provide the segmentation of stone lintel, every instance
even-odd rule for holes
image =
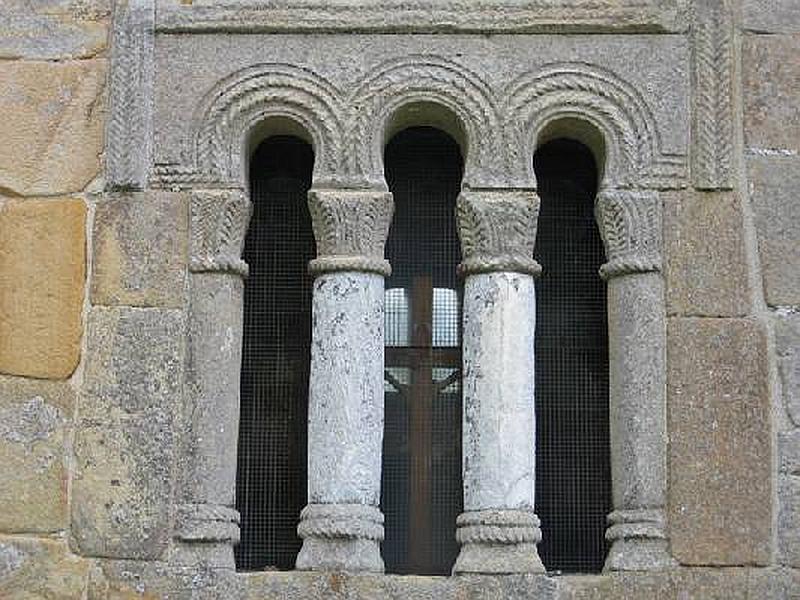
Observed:
[[[479,191],[464,191],[459,195],[457,206],[458,231],[462,249],[463,260],[458,269],[461,275],[501,271],[517,272],[536,276],[540,274],[541,266],[532,258],[535,242],[540,202],[538,195],[533,190],[483,190]]]

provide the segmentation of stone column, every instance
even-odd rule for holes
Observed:
[[[458,200],[457,213],[463,260],[458,270],[465,276],[463,328],[463,453],[464,511],[458,518],[456,536],[462,547],[453,573],[531,573],[544,571],[536,546],[541,538],[540,522],[534,511],[535,469],[534,343],[535,323],[535,301],[534,278],[542,269],[532,258],[540,200],[533,191],[494,190],[462,193]]]
[[[233,545],[239,541],[239,513],[234,509],[236,482],[242,326],[243,280],[248,266],[240,259],[250,214],[249,202],[241,190],[193,191],[190,206],[190,295],[187,372],[181,444],[182,450],[178,465],[180,485],[176,510],[176,546],[172,562],[182,565],[201,564],[234,571]]]
[[[383,516],[379,509],[384,408],[383,372],[384,368],[384,278],[391,270],[382,255],[393,210],[392,194],[386,192],[343,190],[311,190],[308,195],[318,255],[308,266],[316,276],[313,289],[308,441],[308,504],[302,512],[297,534],[304,540],[295,566],[301,570],[330,570],[382,572],[384,568],[379,546],[384,534]]]
[[[612,544],[605,566],[605,570],[649,570],[667,567],[673,564],[668,548],[665,526],[666,481],[666,316],[663,279],[661,275],[661,203],[656,192],[642,191],[609,190],[600,193],[596,205],[596,217],[605,246],[607,261],[599,272],[607,282],[610,386],[609,393],[612,487],[614,510],[609,516],[606,537]]]

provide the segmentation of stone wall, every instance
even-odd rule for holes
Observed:
[[[135,94],[142,72],[121,82],[110,75],[113,0],[4,0],[0,20],[0,599],[223,598],[738,598],[769,599],[800,598],[800,207],[795,186],[800,186],[800,13],[796,0],[736,0],[726,11],[716,1],[673,2],[608,3],[603,17],[578,10],[575,29],[552,27],[568,16],[555,0],[541,13],[510,10],[507,23],[482,15],[488,26],[534,34],[614,32],[596,46],[614,62],[614,44],[626,34],[664,39],[647,47],[692,50],[664,71],[664,82],[691,65],[692,115],[680,113],[680,98],[664,98],[658,120],[677,124],[668,143],[690,157],[689,181],[663,193],[667,334],[667,526],[674,569],[585,576],[463,576],[444,578],[295,573],[236,574],[215,559],[213,542],[231,540],[233,534],[197,533],[183,511],[205,493],[224,498],[228,492],[209,480],[188,491],[184,480],[200,442],[188,436],[197,417],[190,400],[217,384],[194,372],[198,351],[208,363],[216,356],[191,345],[189,331],[205,327],[196,313],[213,314],[218,298],[189,306],[192,289],[238,299],[241,290],[214,270],[236,270],[236,256],[219,257],[213,248],[203,264],[191,264],[193,225],[197,198],[180,189],[179,172],[160,189],[140,189],[153,140],[137,141],[128,163],[107,140],[142,116]],[[324,27],[345,30],[362,17],[373,27],[402,32],[406,21],[421,31],[482,31],[469,12],[435,1],[440,25],[413,11],[405,22],[367,12],[326,9],[283,25],[284,12],[258,30]],[[180,156],[179,135],[192,124],[185,113],[161,114],[160,152]],[[230,30],[259,13],[237,12],[234,3],[194,0],[203,19],[220,18]],[[180,0],[159,0],[163,27],[179,32],[211,26],[187,23]],[[130,105],[115,108],[128,118],[108,123],[109,90],[131,89]],[[141,64],[137,41],[121,37],[115,40],[116,61]],[[185,59],[174,35],[159,48],[162,64]],[[165,103],[187,91],[162,77],[157,96]],[[225,513],[203,514],[204,524],[229,525]],[[143,4],[137,0],[117,0],[117,16]],[[223,340],[228,323],[212,334]]]

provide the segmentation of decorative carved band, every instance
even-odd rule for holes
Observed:
[[[153,138],[153,108],[152,103],[154,72],[154,26],[155,12],[153,0],[130,0],[126,3],[118,2],[115,9],[113,35],[112,62],[110,80],[111,89],[108,128],[108,145],[106,162],[108,187],[115,189],[145,189],[151,162]]]
[[[384,248],[393,212],[393,201],[391,193],[375,191],[335,190],[310,190],[309,195],[309,206],[316,242],[318,257],[310,262],[309,269],[312,273],[335,271],[366,271],[387,275],[392,271],[389,263],[383,258]]]
[[[535,240],[540,200],[533,191],[494,190],[490,191],[465,191],[460,194],[457,204],[458,231],[461,242],[463,259],[458,269],[460,274],[465,275],[476,273],[498,271],[510,271],[538,275],[542,268],[532,257]]]
[[[595,208],[597,222],[605,245],[606,256],[608,260],[600,269],[601,276],[605,279],[624,274],[639,272],[659,271],[661,267],[661,204],[657,194],[649,191],[613,190],[600,193]]]
[[[230,507],[214,504],[184,504],[177,507],[177,516],[176,537],[184,541],[205,542],[215,543],[220,542],[239,543],[239,527],[240,517],[239,512]]]
[[[540,521],[533,511],[513,510],[484,510],[467,512],[458,516],[456,524],[457,528],[456,535],[457,541],[461,544],[509,544],[538,543],[541,539]]]
[[[701,189],[730,189],[732,185],[733,141],[733,121],[732,82],[734,74],[733,65],[733,20],[729,10],[721,0],[697,0],[695,4],[695,16],[693,23],[694,108],[693,178],[695,186]]]
[[[309,504],[303,509],[297,531],[300,538],[351,539],[362,539],[380,541],[384,539],[383,515],[379,509],[369,506],[357,504]]]
[[[605,535],[606,539],[613,542],[618,539],[643,538],[654,539],[666,539],[664,511],[660,509],[640,509],[636,510],[616,510],[609,514],[607,518],[609,525]]]
[[[192,192],[190,206],[190,270],[194,272],[232,272],[245,276],[247,272],[247,266],[241,258],[246,232],[250,217],[251,205],[241,190],[200,190]]]

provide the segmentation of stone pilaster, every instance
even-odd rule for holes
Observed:
[[[295,564],[299,570],[330,570],[382,572],[384,568],[379,545],[384,535],[383,516],[379,509],[383,426],[384,421],[383,392],[384,350],[383,313],[384,276],[391,270],[383,252],[393,209],[391,194],[377,191],[313,190],[308,195],[318,255],[308,266],[317,276],[314,283],[312,311],[313,315],[309,399],[308,460],[308,504],[302,512],[298,532],[304,543]]]
[[[239,541],[239,515],[235,508],[236,462],[239,414],[239,376],[241,361],[243,282],[246,266],[240,258],[250,214],[249,203],[241,190],[192,191],[190,206],[190,230],[189,285],[190,295],[187,378],[182,430],[182,450],[178,466],[180,485],[177,499],[175,536],[177,541],[173,561],[182,564],[204,563],[214,567],[233,569],[233,545]]]
[[[456,534],[461,549],[453,573],[527,573],[544,571],[536,546],[541,538],[540,522],[534,511],[535,470],[534,340],[535,328],[535,300],[534,277],[542,270],[532,257],[540,201],[534,192],[494,190],[479,192],[463,192],[459,198],[457,212],[463,259],[459,269],[465,277],[463,331],[463,448],[464,512],[458,517]]]
[[[599,193],[596,205],[596,217],[605,246],[607,261],[600,269],[601,276],[608,281],[609,395],[613,511],[609,516],[606,537],[612,544],[605,566],[605,570],[650,570],[671,566],[673,561],[669,553],[665,525],[666,483],[666,317],[663,279],[661,273],[661,202],[656,192],[611,190]]]

